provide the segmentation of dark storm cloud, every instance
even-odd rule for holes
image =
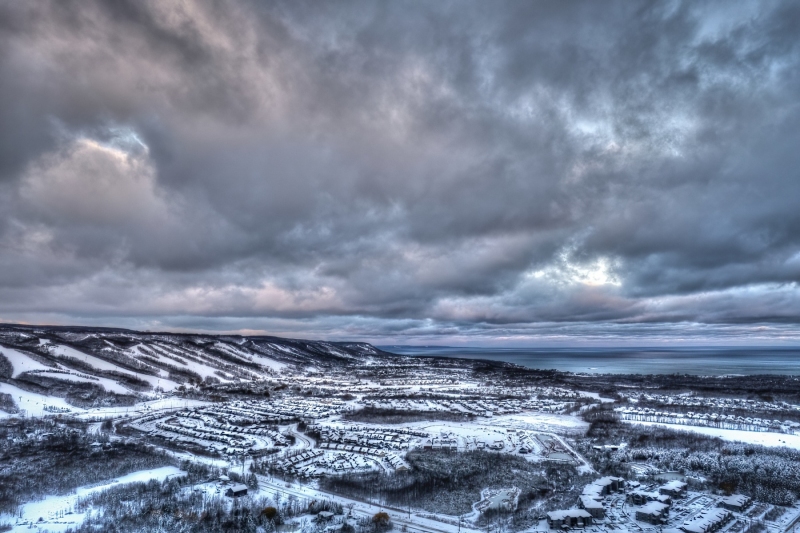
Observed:
[[[45,2],[0,4],[0,317],[9,321],[62,322],[188,329],[268,331],[276,334],[349,338],[505,342],[624,339],[796,339],[800,304],[800,152],[800,9],[795,3],[567,2],[503,3],[310,3],[296,2]]]

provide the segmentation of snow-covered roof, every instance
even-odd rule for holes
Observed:
[[[591,514],[589,514],[586,510],[580,509],[569,509],[567,510],[562,510],[552,511],[547,513],[548,517],[552,520],[562,520],[565,518],[591,518]]]
[[[600,502],[589,496],[581,496],[581,502],[584,508],[589,509],[602,509],[603,505]]]
[[[749,496],[739,494],[735,494],[726,497],[721,500],[721,502],[727,505],[736,506],[742,506],[747,504],[750,500]]]
[[[711,509],[684,524],[681,528],[688,533],[705,533],[711,529],[713,525],[723,521],[730,513],[723,509]]]
[[[669,506],[663,503],[656,501],[651,501],[640,507],[639,511],[644,512],[650,514],[660,514],[664,512]]]

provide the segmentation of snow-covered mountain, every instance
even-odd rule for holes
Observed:
[[[313,366],[317,368],[368,363],[392,355],[365,343],[311,341],[262,336],[214,335],[137,332],[123,329],[2,325],[0,329],[0,394],[11,394],[18,389],[41,395],[65,398],[72,403],[115,402],[115,396],[143,397],[162,392],[169,392],[183,386],[250,382],[281,375],[296,369]]]

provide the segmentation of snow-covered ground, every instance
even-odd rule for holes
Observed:
[[[165,378],[134,372],[112,363],[89,354],[84,353],[68,346],[60,345],[48,345],[49,351],[54,355],[76,359],[90,365],[94,368],[103,371],[113,371],[125,375],[133,376],[141,380],[148,382],[153,387],[159,387],[164,390],[171,391],[179,385],[175,382]]]
[[[183,347],[178,347],[174,346],[170,347],[173,351],[177,352],[177,356],[167,356],[166,353],[170,353],[165,346],[155,343],[149,347],[151,352],[146,354],[141,350],[145,348],[142,344],[133,346],[126,351],[128,355],[137,359],[143,356],[154,358],[163,363],[177,367],[183,367],[199,375],[203,378],[214,377],[218,379],[223,383],[228,381],[217,374],[218,369],[207,364],[201,363],[196,360],[182,362],[177,359],[190,356],[196,359],[201,355]],[[161,385],[164,390],[172,390],[177,384],[166,387]]]
[[[74,513],[74,507],[79,499],[112,487],[137,482],[145,482],[154,479],[160,481],[176,476],[183,476],[184,472],[173,466],[168,466],[160,468],[138,471],[99,485],[78,488],[73,494],[54,496],[48,496],[41,500],[23,505],[20,515],[13,520],[3,516],[1,521],[10,522],[12,526],[11,532],[17,533],[30,532],[32,527],[52,532],[62,532],[79,524],[85,519],[85,513]]]
[[[85,411],[69,404],[61,398],[51,396],[47,396],[24,390],[8,383],[0,382],[0,392],[9,394],[19,409],[25,409],[27,416],[43,416],[51,413],[46,410],[45,407],[50,407],[72,411],[73,413]],[[9,417],[7,413],[0,411],[0,417]]]
[[[266,357],[262,355],[249,353],[229,344],[220,343],[216,343],[215,347],[226,352],[238,357],[255,362],[276,372],[280,371],[287,367],[286,364],[279,362],[274,359]]]
[[[538,431],[576,433],[584,433],[590,425],[578,416],[534,412],[530,413],[500,416],[494,417],[493,424],[498,425]]]
[[[8,359],[12,365],[13,369],[11,378],[17,378],[21,373],[26,372],[48,370],[54,370],[56,367],[47,366],[34,359],[22,352],[7,348],[0,348],[0,353]]]
[[[603,403],[612,403],[616,400],[609,398],[604,398],[599,395],[599,393],[593,392],[581,391],[577,391],[582,395],[586,397],[595,399]]]
[[[791,435],[783,433],[762,432],[758,432],[712,428],[708,427],[670,424],[625,420],[624,422],[638,425],[664,427],[675,430],[692,432],[719,438],[729,441],[735,441],[773,447],[787,447],[796,449],[800,449],[800,435]]]
[[[87,383],[92,383],[101,385],[106,391],[118,394],[131,394],[130,390],[111,379],[102,377],[89,376],[63,373],[53,373],[49,372],[44,374],[46,377],[64,381]]]

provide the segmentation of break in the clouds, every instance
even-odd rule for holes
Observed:
[[[262,331],[285,335],[364,339],[387,343],[425,341],[519,343],[618,339],[751,342],[796,341],[800,333],[800,5],[795,2],[225,2],[0,2],[0,318],[7,321],[76,323],[191,330]]]

